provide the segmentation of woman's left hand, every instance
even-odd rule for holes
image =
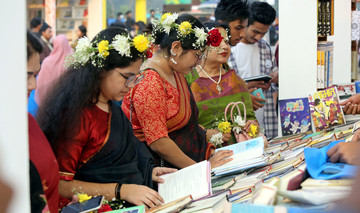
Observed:
[[[160,176],[165,174],[172,173],[177,171],[179,170],[171,168],[163,167],[155,167],[153,170],[152,175],[152,179],[154,182],[163,183],[164,181],[163,179],[158,176]]]

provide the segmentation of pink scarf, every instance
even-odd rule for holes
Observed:
[[[48,57],[45,58],[41,66],[41,69],[38,76],[37,81],[37,88],[35,92],[35,99],[36,103],[40,106],[45,99],[48,92],[54,85],[59,78],[66,70],[64,64],[66,56],[71,55],[73,51],[69,44],[67,37],[64,35],[59,35],[54,39],[53,46],[53,50]]]

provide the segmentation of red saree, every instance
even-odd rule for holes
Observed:
[[[132,104],[132,123],[135,136],[148,145],[163,137],[167,137],[173,140],[183,152],[195,161],[198,162],[209,158],[211,145],[206,142],[206,137],[205,132],[198,124],[198,110],[192,94],[188,87],[186,80],[184,76],[175,72],[175,76],[177,88],[173,87],[170,83],[162,79],[160,75],[154,70],[149,69],[144,72],[145,77],[139,84],[134,87],[131,91],[124,99],[122,105],[123,110],[126,116],[130,119],[130,108]],[[157,164],[159,164],[159,157],[153,152]],[[165,161],[164,166],[175,167]]]

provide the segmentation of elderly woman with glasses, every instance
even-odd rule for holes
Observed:
[[[207,44],[207,34],[202,24],[197,19],[190,15],[182,15],[178,18],[176,14],[167,13],[153,23],[151,30],[155,40],[155,45],[159,45],[160,49],[146,63],[147,68],[143,71],[144,78],[140,83],[136,85],[124,99],[122,106],[124,112],[129,119],[133,126],[135,136],[145,143],[153,153],[157,165],[179,168],[183,168],[204,160],[209,160],[212,167],[219,166],[231,160],[232,151],[220,151],[210,157],[214,152],[215,148],[212,144],[207,142],[206,138],[211,136],[198,124],[198,110],[196,106],[195,101],[188,86],[184,75],[190,72],[191,70],[201,59],[203,51]]]
[[[127,201],[124,205],[145,205],[150,208],[161,204],[163,200],[159,194],[153,189],[153,181],[158,182],[163,180],[157,176],[165,173],[177,171],[173,169],[155,167],[151,154],[143,143],[134,136],[131,125],[119,106],[112,101],[120,101],[136,83],[139,83],[141,77],[137,77],[146,48],[137,48],[140,43],[148,41],[143,37],[136,38],[141,42],[130,39],[126,29],[111,27],[100,32],[91,43],[87,38],[80,39],[76,50],[73,56],[74,61],[70,67],[59,80],[48,97],[40,107],[38,117],[39,124],[47,137],[57,158],[60,176],[59,195],[70,200],[74,193],[85,193],[92,196],[104,195],[109,202],[114,199]],[[121,41],[123,45],[118,45]],[[127,46],[132,46],[128,50]]]

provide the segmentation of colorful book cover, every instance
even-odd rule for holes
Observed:
[[[355,83],[348,83],[346,84],[337,84],[338,94],[341,100],[342,95],[343,96],[346,98],[348,98],[352,95],[356,94],[356,90]]]
[[[344,115],[342,109],[339,104],[339,97],[337,89],[335,86],[333,86],[315,93],[313,95],[309,95],[309,100],[310,110],[313,121],[316,131],[320,131],[327,128],[342,124],[345,124]]]
[[[280,115],[281,121],[281,127],[283,136],[300,133],[304,133],[312,129],[311,124],[310,110],[309,105],[308,98],[298,98],[294,99],[287,99],[279,100]]]

